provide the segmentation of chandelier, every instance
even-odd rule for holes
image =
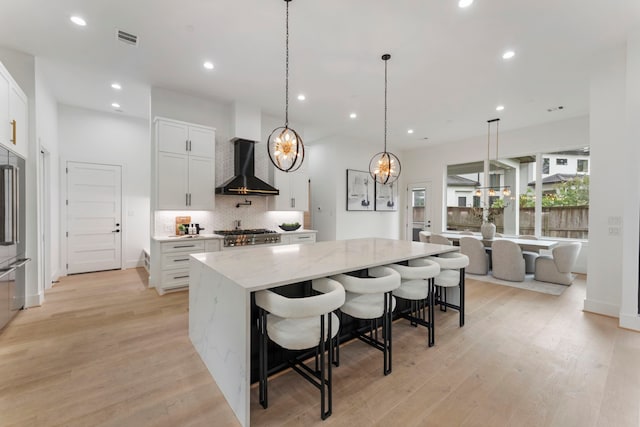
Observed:
[[[289,77],[289,2],[292,0],[284,0],[286,4],[286,45],[285,84],[285,121],[284,126],[274,129],[269,137],[267,147],[269,157],[274,166],[278,169],[285,172],[292,172],[297,170],[302,165],[304,158],[304,147],[302,139],[298,133],[293,129],[289,127],[288,113],[289,95],[289,87],[288,83]]]
[[[370,161],[369,172],[374,180],[381,184],[389,184],[397,180],[400,174],[401,168],[400,162],[396,155],[387,151],[387,61],[391,58],[390,54],[384,54],[381,59],[385,62],[385,67],[384,107],[384,151],[374,155]]]

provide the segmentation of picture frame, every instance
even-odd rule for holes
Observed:
[[[371,177],[368,172],[356,170],[347,169],[346,174],[346,211],[374,211],[375,205],[375,188],[374,181]]]
[[[397,211],[398,200],[397,182],[390,183],[385,185],[380,183],[376,181],[375,186],[375,211]]]

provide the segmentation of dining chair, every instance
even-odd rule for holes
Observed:
[[[535,280],[560,284],[565,285],[571,285],[574,278],[572,271],[580,251],[581,247],[581,243],[577,242],[572,242],[557,246],[552,249],[552,256],[540,256],[536,259],[535,266]]]
[[[509,281],[522,282],[525,278],[525,263],[520,246],[516,243],[509,240],[497,240],[492,243],[492,274],[495,278]]]
[[[487,252],[482,241],[473,237],[460,237],[460,252],[468,256],[469,260],[469,264],[465,271],[472,274],[484,275],[488,274],[490,262],[490,257]]]
[[[453,245],[451,241],[442,235],[438,234],[432,234],[430,237],[430,243],[445,245]]]
[[[538,251],[536,248],[525,245],[520,245],[522,252],[523,257],[525,260],[525,274],[535,274],[535,263],[536,259],[539,255]],[[538,237],[531,235],[520,235],[517,239],[526,240],[538,240]]]

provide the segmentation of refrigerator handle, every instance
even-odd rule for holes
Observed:
[[[13,232],[12,239],[15,243],[19,243],[19,199],[18,176],[19,176],[17,166],[12,169],[12,222]]]

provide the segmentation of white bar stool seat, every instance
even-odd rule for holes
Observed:
[[[428,345],[433,346],[435,342],[434,299],[434,278],[440,274],[440,267],[438,263],[427,259],[422,258],[408,261],[408,265],[392,264],[387,266],[399,273],[401,277],[401,286],[393,291],[393,295],[398,298],[405,299],[410,301],[410,308],[408,312],[405,310],[399,315],[409,320],[414,327],[419,324],[428,328]],[[425,317],[425,302],[429,312],[428,320]]]
[[[466,255],[456,252],[450,252],[437,256],[428,257],[428,259],[438,263],[441,269],[440,273],[435,279],[435,285],[439,291],[436,296],[436,304],[440,304],[441,310],[446,311],[447,307],[452,308],[459,311],[459,327],[464,326],[464,311],[465,289],[465,269],[469,264],[469,259]],[[453,288],[457,286],[460,290],[460,299],[458,305],[447,302],[447,288]]]
[[[340,309],[340,312],[358,319],[372,320],[369,326],[369,334],[356,333],[356,336],[364,342],[382,351],[384,355],[384,362],[383,371],[385,375],[391,372],[391,345],[392,341],[391,330],[391,316],[396,304],[391,292],[400,286],[401,282],[400,275],[393,269],[383,266],[369,268],[367,274],[371,277],[364,278],[343,274],[342,273],[331,277],[342,285],[346,292],[345,302]],[[382,342],[377,339],[377,318],[382,318]],[[336,360],[339,362],[339,355]],[[375,338],[373,334],[375,330]]]
[[[333,342],[338,333],[340,324],[339,318],[332,312],[341,307],[345,300],[345,290],[337,281],[327,278],[312,280],[312,289],[321,294],[299,298],[289,298],[268,290],[256,292],[255,301],[259,309],[259,324],[258,328],[260,337],[259,351],[260,355],[260,402],[264,409],[268,407],[267,391],[268,387],[268,338],[283,348],[290,350],[303,350],[317,347],[320,358],[320,370],[312,370],[299,360],[295,359],[289,361],[290,366],[321,390],[321,418],[324,419],[331,415],[332,407],[331,369],[333,353]],[[328,370],[325,366],[325,343],[329,341]]]

